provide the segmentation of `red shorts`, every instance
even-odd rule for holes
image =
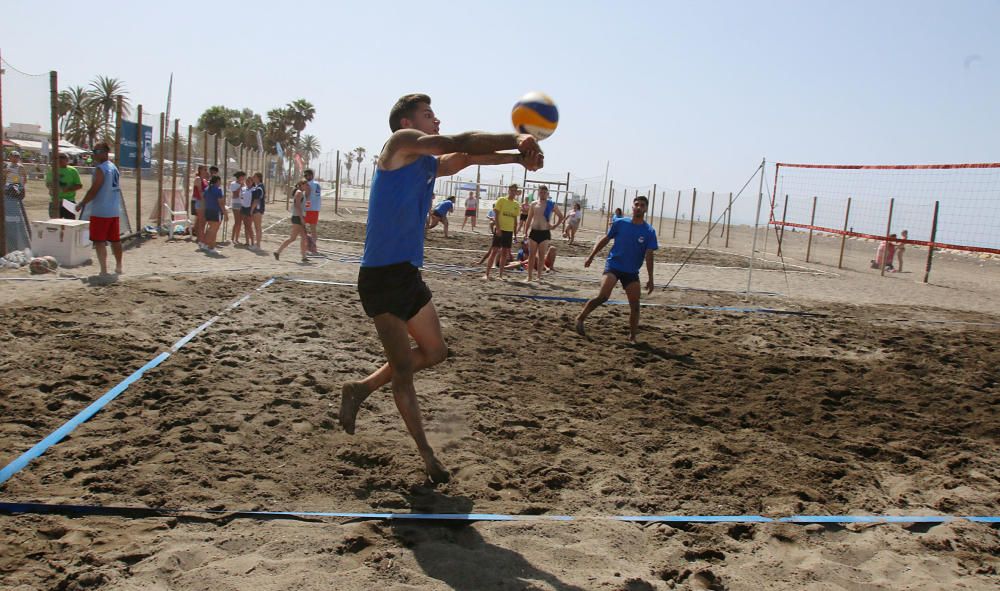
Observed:
[[[115,217],[111,218],[107,217],[91,217],[89,228],[91,242],[120,242],[119,218]]]
[[[319,211],[306,211],[304,219],[305,224],[313,225],[318,223],[319,215]]]

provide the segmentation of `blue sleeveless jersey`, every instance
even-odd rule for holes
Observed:
[[[119,171],[111,161],[106,161],[97,165],[94,170],[100,169],[103,174],[103,183],[93,200],[88,205],[90,217],[117,218],[120,214],[120,184]]]
[[[417,267],[422,267],[425,218],[433,200],[433,191],[437,173],[438,161],[435,157],[425,155],[410,164],[399,169],[388,171],[376,168],[371,187],[362,267],[378,267],[407,262]]]

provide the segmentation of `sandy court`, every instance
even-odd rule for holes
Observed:
[[[935,259],[931,284],[923,285],[921,249],[912,249],[913,270],[885,277],[864,268],[874,244],[848,243],[845,269],[837,269],[840,239],[815,238],[807,265],[803,233],[786,233],[784,260],[775,256],[773,234],[753,279],[753,298],[744,298],[751,233],[734,226],[729,250],[717,239],[688,259],[687,232],[661,232],[655,282],[663,286],[686,259],[670,286],[644,298],[639,345],[627,345],[627,308],[608,304],[588,319],[589,340],[569,330],[580,303],[518,296],[586,298],[595,294],[602,263],[581,267],[601,223],[591,214],[572,248],[558,240],[557,273],[527,286],[516,271],[509,280],[486,282],[472,269],[489,240],[484,233],[428,234],[425,271],[450,349],[448,360],[416,378],[429,437],[455,478],[448,484],[430,488],[387,389],[373,395],[358,416],[358,434],[348,437],[337,425],[340,384],[377,368],[382,349],[352,287],[278,280],[262,288],[273,277],[354,282],[363,234],[364,203],[349,202],[339,217],[325,201],[320,258],[306,264],[273,260],[269,252],[288,231],[281,204],[268,209],[264,253],[224,246],[222,258],[207,258],[186,241],[148,240],[126,250],[126,274],[110,286],[51,276],[39,281],[0,281],[4,354],[0,359],[3,466],[197,326],[222,313],[215,322],[0,488],[0,501],[221,510],[484,513],[577,517],[571,522],[412,524],[325,518],[250,519],[191,512],[169,517],[0,515],[0,587],[16,589],[363,589],[376,585],[388,589],[994,589],[1000,582],[1000,540],[995,527],[961,520],[939,525],[654,524],[610,521],[612,515],[999,515],[1000,357],[1000,263],[951,253]],[[765,307],[789,314],[738,313],[719,307]],[[65,270],[83,278],[94,265]],[[0,280],[28,276],[2,271]]]

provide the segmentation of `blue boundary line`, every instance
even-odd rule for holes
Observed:
[[[251,292],[234,301],[221,313],[216,315],[181,338],[167,351],[163,352],[134,372],[27,451],[0,470],[0,486],[35,459],[41,456],[49,449],[67,436],[80,425],[92,417],[150,370],[158,366],[219,319],[223,314],[240,306],[252,296]],[[271,278],[255,289],[259,292],[265,289],[275,282],[277,278]]]
[[[361,512],[225,510],[136,507],[35,503],[0,502],[0,514],[39,514],[106,515],[135,518],[191,514],[214,515],[253,519],[288,518],[342,518],[358,520],[410,521],[503,522],[542,521],[560,522],[596,520],[648,523],[763,523],[831,524],[869,523],[876,524],[939,523],[959,521],[993,524],[1000,524],[1000,516],[930,516],[882,515],[860,516],[838,515],[827,516],[807,515],[773,518],[757,515],[628,515],[622,516],[518,515],[479,513],[391,513]]]

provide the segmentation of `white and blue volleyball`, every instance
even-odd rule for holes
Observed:
[[[514,106],[511,114],[513,126],[518,132],[530,134],[539,140],[549,137],[555,130],[558,124],[558,110],[552,99],[544,93],[538,92],[530,92],[522,97]]]

